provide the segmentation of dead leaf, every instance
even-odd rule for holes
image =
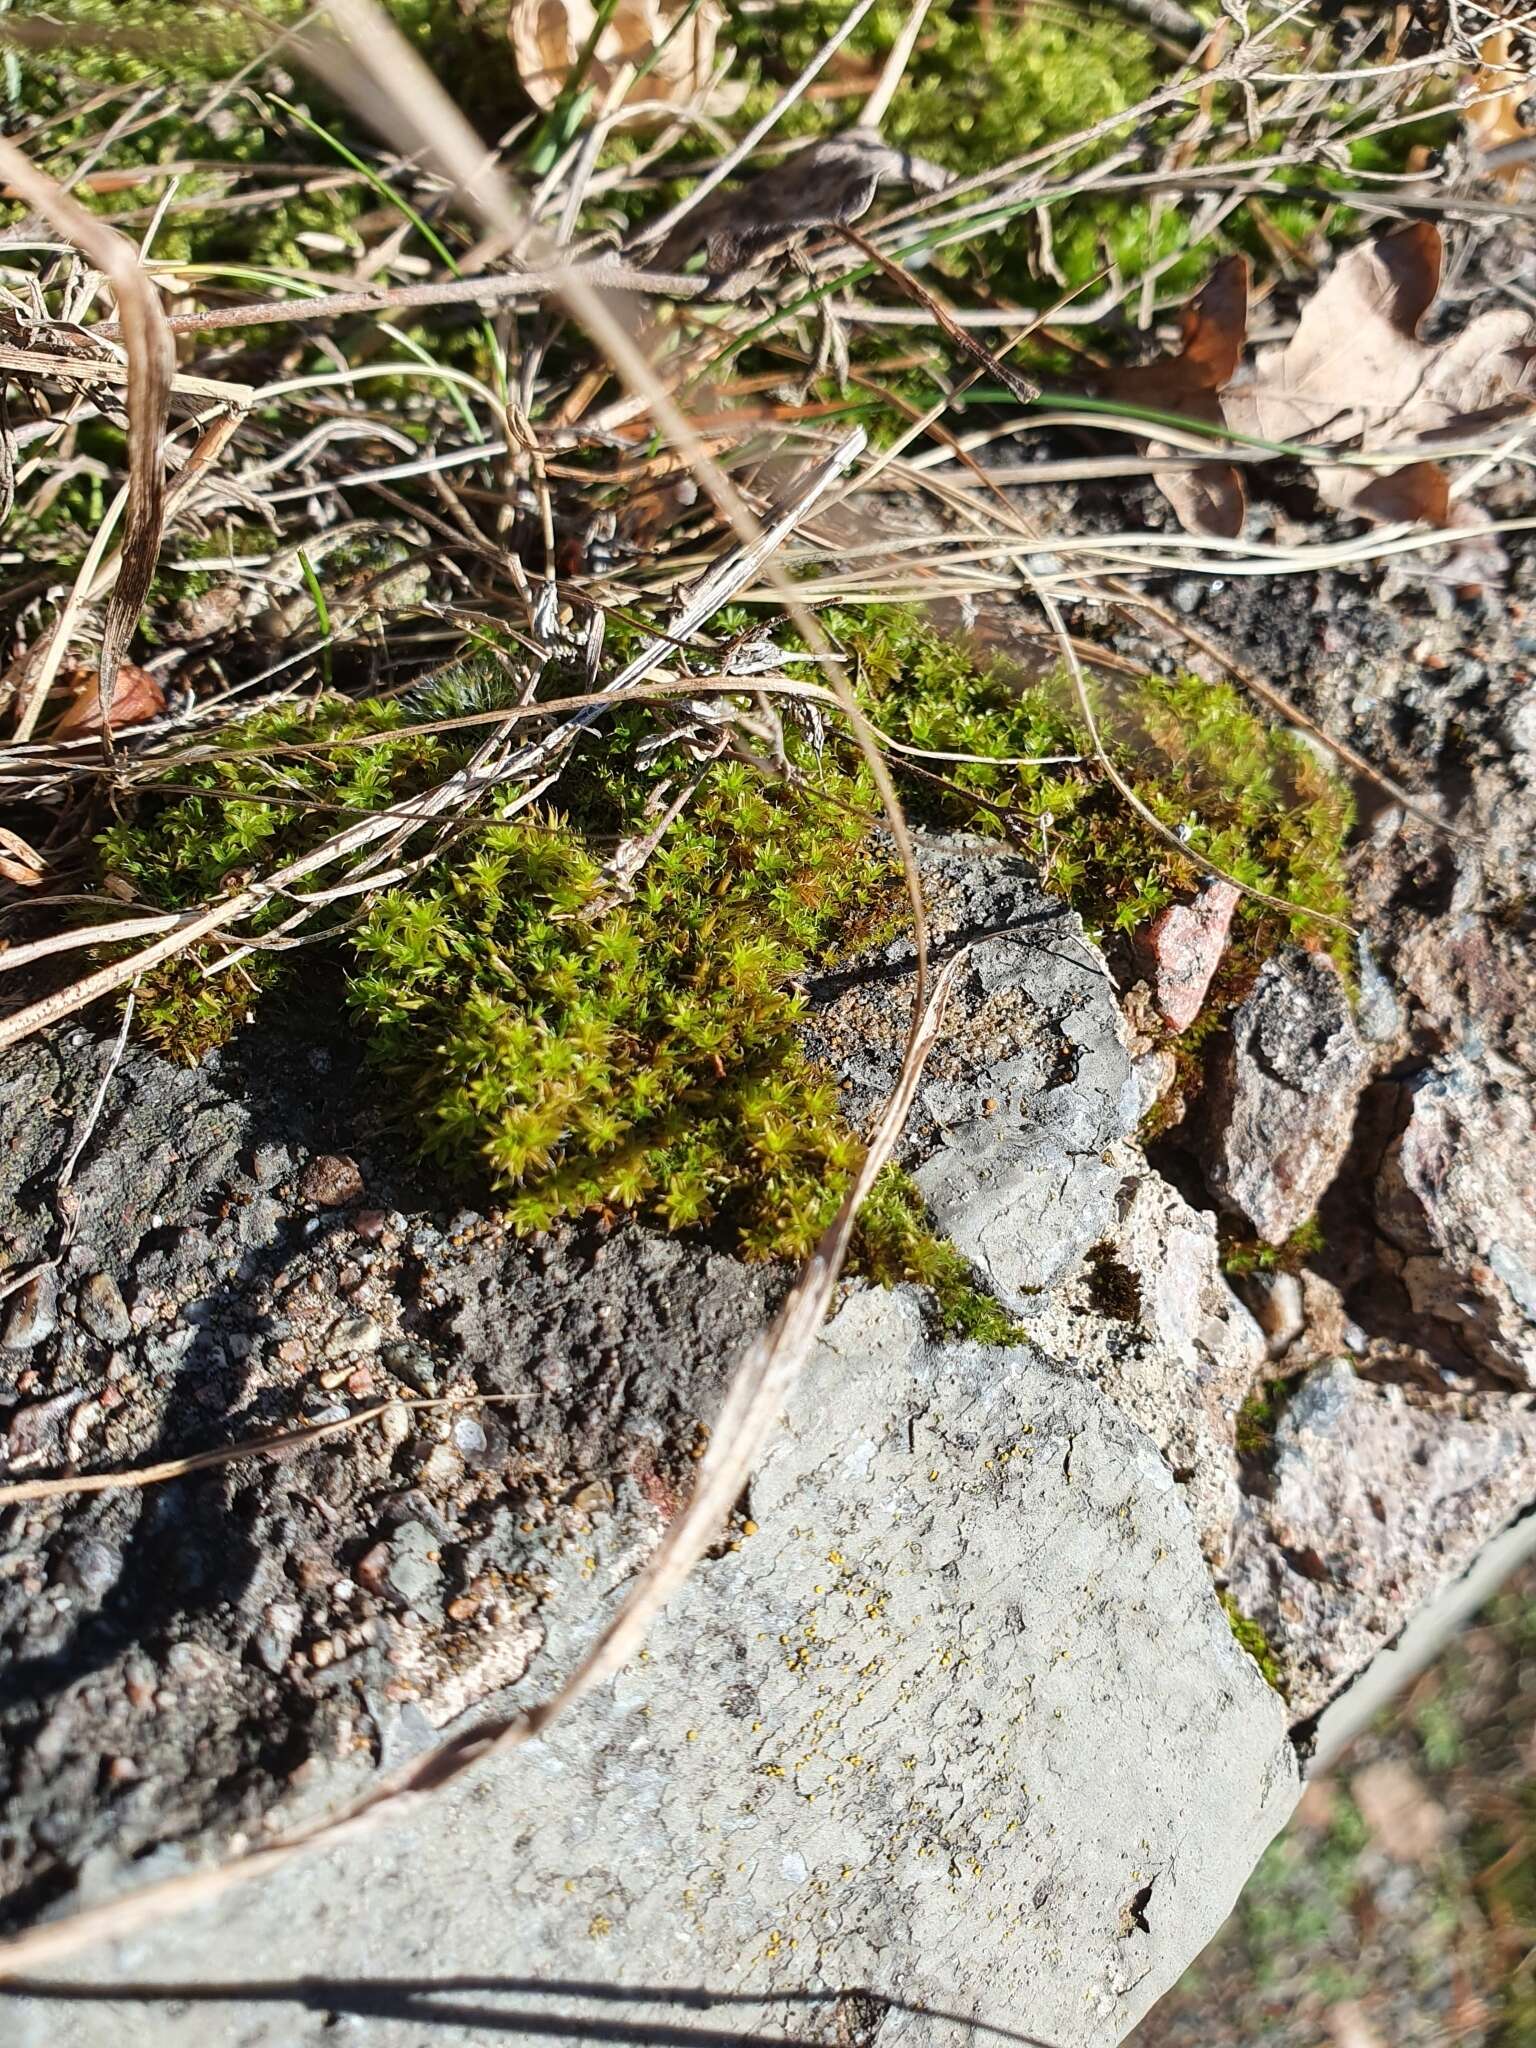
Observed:
[[[164,693],[155,677],[139,666],[123,660],[119,665],[115,679],[109,722],[113,731],[149,720],[165,709]],[[99,670],[78,664],[67,671],[64,679],[74,694],[72,702],[51,733],[54,739],[76,738],[100,729]]]
[[[875,131],[852,130],[808,144],[736,190],[714,196],[684,218],[662,246],[656,261],[664,271],[677,271],[702,248],[710,275],[726,279],[784,252],[812,230],[850,224],[866,214],[882,183],[902,182],[921,192],[942,190],[949,178],[938,166],[887,145]]]
[[[1464,124],[1476,155],[1486,160],[1500,150],[1508,150],[1532,141],[1532,133],[1520,119],[1520,107],[1532,92],[1532,82],[1513,61],[1514,34],[1506,28],[1484,38],[1479,45],[1480,64],[1470,77],[1474,97],[1463,111]],[[1519,178],[1529,167],[1529,161],[1492,167],[1506,184]]]
[[[1289,342],[1260,352],[1250,375],[1231,384],[1222,399],[1228,423],[1236,430],[1274,440],[1340,442],[1368,452],[1413,442],[1468,439],[1531,405],[1534,328],[1528,314],[1513,308],[1486,312],[1442,344],[1421,343],[1417,331],[1439,288],[1443,250],[1440,233],[1431,223],[1417,221],[1349,251],[1305,307]],[[1449,516],[1449,476],[1431,457],[1386,470],[1331,464],[1310,472],[1321,500],[1336,509],[1376,520],[1444,523]]]
[[[619,104],[665,106],[689,101],[709,86],[722,61],[718,38],[727,16],[719,0],[703,0],[689,12],[688,0],[621,0],[602,30],[584,76],[605,111]],[[556,104],[597,27],[598,13],[591,0],[514,0],[507,27],[520,80],[529,97],[545,112]],[[739,103],[745,88],[718,84],[708,101],[713,112],[727,112]],[[654,56],[643,76],[634,75]]]
[[[1246,334],[1249,273],[1246,258],[1235,254],[1219,262],[1208,283],[1182,312],[1182,351],[1141,366],[1110,369],[1101,378],[1105,394],[1130,404],[1178,414],[1219,427],[1225,424],[1220,393],[1238,370]],[[1241,531],[1247,507],[1242,473],[1232,464],[1215,462],[1154,472],[1154,479],[1187,531],[1234,537]],[[1153,457],[1173,452],[1154,440],[1146,446]]]
[[[1451,517],[1450,478],[1435,456],[1436,445],[1471,441],[1536,404],[1536,322],[1517,306],[1487,311],[1442,343],[1424,343],[1417,333],[1439,290],[1443,249],[1439,230],[1416,221],[1350,250],[1304,306],[1292,337],[1260,351],[1250,366],[1235,373],[1243,313],[1229,257],[1185,314],[1185,347],[1178,356],[1103,375],[1101,387],[1130,402],[1174,410],[1258,440],[1371,452],[1405,450],[1405,459],[1388,468],[1329,461],[1308,469],[1309,480],[1325,505],[1353,516],[1379,521],[1445,524]],[[1230,465],[1203,464],[1195,470],[1159,472],[1157,481],[1188,531],[1232,538],[1242,527],[1242,479]]]
[[[26,840],[9,828],[0,824],[0,878],[18,887],[34,888],[42,885],[46,878],[46,861]]]

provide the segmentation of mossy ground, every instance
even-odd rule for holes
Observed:
[[[475,1171],[503,1193],[514,1225],[532,1231],[579,1211],[641,1210],[672,1227],[714,1226],[750,1255],[802,1254],[831,1217],[860,1155],[832,1085],[799,1048],[800,975],[879,942],[899,928],[902,892],[877,827],[869,777],[851,747],[786,733],[791,780],[728,758],[714,763],[627,890],[613,887],[613,852],[645,835],[684,756],[658,739],[653,712],[621,710],[562,777],[559,807],[481,820],[414,884],[385,891],[326,941],[346,964],[350,999],[387,1097],[428,1155],[453,1172]],[[440,781],[464,756],[467,740],[413,729],[509,687],[489,661],[460,665],[409,701],[328,699],[312,710],[265,712],[234,726],[216,758],[174,768],[100,839],[102,872],[157,907],[201,902],[308,849],[348,820]],[[1107,712],[1149,803],[1235,869],[1299,900],[1335,904],[1347,804],[1313,764],[1217,686],[1150,679]],[[952,787],[910,786],[914,813],[950,827],[1011,832],[1032,850],[1044,828],[1044,879],[1094,920],[1126,930],[1195,879],[1191,864],[1137,821],[1088,759],[1050,766],[952,764]],[[1081,754],[1083,737],[1058,686],[1020,683],[902,610],[828,621],[846,644],[865,704],[887,730],[915,745],[992,755]],[[230,973],[205,974],[212,959],[181,959],[144,977],[140,1026],[169,1052],[191,1058],[244,1023],[255,997],[290,971],[294,954],[258,952]],[[960,1258],[931,1235],[912,1187],[890,1174],[863,1216],[861,1262],[875,1276],[927,1284],[953,1327],[1000,1338],[1007,1320],[970,1287]],[[1265,913],[1242,928],[1249,952],[1285,937],[1285,921]],[[257,936],[292,908],[283,901],[258,920]]]

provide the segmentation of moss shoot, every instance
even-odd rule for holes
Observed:
[[[1325,1249],[1326,1238],[1319,1220],[1315,1216],[1305,1219],[1280,1245],[1273,1245],[1228,1226],[1222,1229],[1221,1261],[1224,1272],[1230,1276],[1244,1276],[1255,1274],[1296,1273]]]
[[[1283,1698],[1288,1698],[1288,1689],[1282,1664],[1266,1633],[1260,1624],[1243,1613],[1231,1595],[1223,1593],[1219,1597],[1234,1639],[1253,1660],[1268,1685]]]

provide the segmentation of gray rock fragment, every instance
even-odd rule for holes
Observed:
[[[1106,1150],[1135,1130],[1141,1095],[1120,1031],[1120,1014],[1106,970],[1075,916],[1044,895],[1029,868],[988,846],[924,849],[921,860],[936,951],[972,942],[947,1013],[946,1032],[928,1061],[902,1152],[939,1228],[980,1270],[1004,1304],[1021,1314],[1038,1292],[1067,1278],[1111,1223],[1120,1174]],[[910,1011],[910,945],[901,940],[879,960],[837,975],[811,990],[817,1009],[808,1032],[811,1050],[843,1077],[850,1114],[861,1123],[884,1098],[896,1075]]]
[[[426,1614],[441,1605],[442,1570],[439,1555],[439,1538],[421,1521],[408,1520],[397,1527],[391,1540],[391,1556],[385,1572],[385,1581],[389,1591],[403,1605]]]
[[[1090,1389],[1016,1349],[926,1344],[912,1297],[857,1295],[831,1326],[752,1487],[759,1533],[701,1568],[656,1621],[648,1652],[533,1745],[409,1818],[224,1898],[199,1924],[194,1973],[181,1926],[151,1927],[134,1938],[136,1976],[366,1977],[380,1936],[365,1914],[324,1910],[339,1898],[389,1900],[390,1975],[434,1979],[497,1970],[551,1989],[497,2010],[496,2036],[519,2037],[518,2007],[554,2042],[587,2040],[587,2023],[887,2045],[935,2038],[917,2001],[1073,2048],[1102,2048],[1120,2038],[1213,1932],[1297,1793],[1282,1705],[1229,1635],[1178,1491],[1154,1445]],[[29,2005],[21,2048],[92,2048],[130,2038],[113,2003]],[[252,2004],[240,2018],[251,2048],[321,2039],[322,2014]],[[159,2048],[201,2048],[208,2015],[188,2005],[155,2010]],[[553,1661],[564,1668],[591,1629],[590,1611],[562,1623]],[[379,2048],[402,2048],[411,2031],[379,2020]],[[610,1558],[601,1567],[615,1599],[630,1569]]]
[[[281,1675],[303,1620],[302,1610],[295,1602],[279,1600],[269,1603],[263,1611],[261,1625],[250,1639],[249,1650],[254,1660],[273,1675]]]
[[[400,1339],[385,1344],[381,1351],[381,1363],[385,1368],[417,1393],[429,1396],[438,1392],[438,1376],[436,1364],[426,1346],[412,1340]]]
[[[375,1317],[363,1315],[339,1318],[333,1326],[326,1340],[325,1350],[327,1358],[336,1359],[369,1355],[379,1350],[383,1339],[383,1330]]]
[[[1356,965],[1358,984],[1356,1020],[1361,1036],[1371,1044],[1389,1045],[1403,1028],[1403,1007],[1391,980],[1379,963],[1367,938],[1362,933],[1356,942]]]
[[[1266,1341],[1254,1320],[1223,1279],[1214,1217],[1195,1210],[1126,1146],[1119,1219],[1099,1250],[1088,1280],[1035,1304],[1026,1324],[1032,1342],[1069,1372],[1089,1375],[1108,1398],[1155,1442],[1184,1491],[1208,1558],[1219,1568],[1225,1561],[1239,1498],[1235,1436],[1238,1411],[1266,1364]]]
[[[1270,1496],[1245,1498],[1233,1542],[1229,1589],[1241,1610],[1262,1625],[1286,1667],[1295,1717],[1308,1717],[1342,1689],[1442,1585],[1465,1569],[1486,1542],[1536,1495],[1536,1415],[1497,1395],[1438,1396],[1360,1380],[1345,1360],[1318,1367],[1307,1376],[1277,1424]]]
[[[1527,1386],[1536,1386],[1536,1125],[1529,1086],[1513,1069],[1501,1073],[1492,1058],[1476,1061],[1458,1052],[1436,1062],[1404,1091],[1407,1121],[1384,1159],[1375,1194],[1376,1217],[1414,1316],[1439,1325],[1468,1359]]]
[[[83,1538],[67,1546],[60,1561],[59,1576],[62,1582],[79,1590],[95,1600],[103,1599],[116,1582],[122,1568],[122,1555],[115,1546],[95,1538]]]
[[[1359,1036],[1342,979],[1326,955],[1296,952],[1271,958],[1233,1017],[1231,1041],[1214,1063],[1206,1095],[1210,1185],[1226,1205],[1246,1217],[1263,1240],[1279,1245],[1314,1212],[1348,1150],[1356,1105],[1369,1076],[1370,1058]]]

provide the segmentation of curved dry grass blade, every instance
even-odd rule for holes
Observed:
[[[437,1396],[388,1397],[332,1421],[250,1438],[146,1466],[96,1474],[50,1476],[0,1485],[0,1506],[97,1493],[143,1489],[248,1458],[282,1455],[361,1428],[393,1408],[420,1410],[513,1404],[531,1396],[492,1393]]]
[[[7,138],[0,136],[0,175],[103,275],[114,292],[127,357],[128,481],[122,564],[108,603],[99,668],[102,747],[110,752],[110,713],[119,663],[139,617],[156,566],[165,512],[164,437],[175,370],[174,344],[157,292],[134,245],[102,219],[90,213]],[[65,647],[62,621],[22,701],[14,733],[18,742],[31,736]]]
[[[493,307],[521,299],[534,303],[555,293],[564,274],[530,269],[407,285],[331,293],[308,299],[291,297],[168,315],[168,324],[175,335],[253,326],[314,323],[348,316],[462,305]],[[708,277],[639,269],[611,258],[593,258],[578,265],[580,272],[599,288],[684,300],[701,296],[711,286]],[[118,332],[115,323],[105,323],[98,331],[108,338]]]
[[[879,130],[901,83],[932,0],[913,0],[906,20],[892,45],[876,85],[862,108],[856,125],[862,129]]]

